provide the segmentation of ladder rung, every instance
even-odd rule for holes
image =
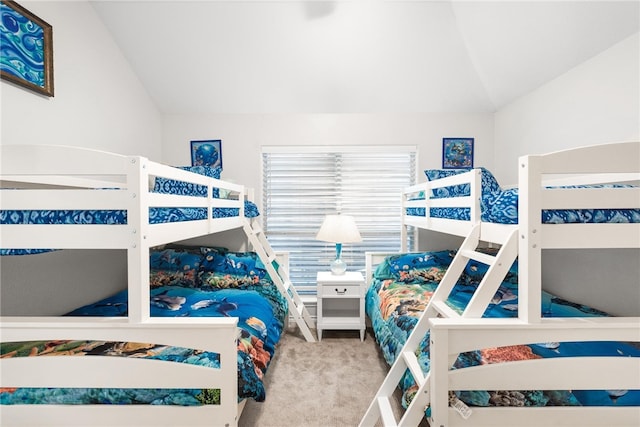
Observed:
[[[446,301],[431,301],[432,305],[436,311],[446,318],[457,318],[461,317],[459,313],[454,310],[448,305],[447,306]]]
[[[422,386],[426,380],[425,376],[421,369],[416,356],[415,353],[408,351],[402,353],[402,356],[405,362],[418,386]]]
[[[386,427],[391,426],[395,426],[397,425],[396,421],[391,404],[388,397],[378,397],[377,400],[383,424]]]
[[[260,225],[245,219],[243,228],[254,250],[264,265],[278,289],[288,301],[290,314],[294,317],[297,324],[307,341],[311,342],[316,341],[310,329],[315,326],[313,320],[288,277],[288,273],[277,261],[277,255],[270,245]]]
[[[294,304],[294,308],[297,314],[300,316],[302,315],[304,309],[304,305],[302,304]]]
[[[480,252],[472,250],[462,250],[462,254],[464,257],[478,261],[490,266],[494,264],[496,260],[495,256]]]
[[[307,295],[301,295],[296,293],[297,298],[301,301],[301,303],[309,305],[313,305],[317,302],[317,298],[315,296]]]

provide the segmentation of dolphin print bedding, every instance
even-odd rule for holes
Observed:
[[[252,398],[257,401],[265,400],[263,380],[283,330],[287,308],[287,303],[269,277],[256,254],[249,252],[230,252],[223,248],[185,247],[175,246],[154,250],[151,254],[151,316],[164,317],[216,317],[227,316],[238,317],[239,337],[237,342],[238,354],[238,400]],[[17,389],[0,389],[0,404],[169,404],[186,406],[208,404],[215,404],[219,393],[214,389],[198,390],[147,389],[62,389],[21,388]],[[191,363],[214,368],[219,367],[219,355],[192,349],[165,346],[160,343],[134,343],[82,341],[48,341],[50,342],[0,343],[0,357],[45,356],[57,355],[90,357],[97,355],[121,357],[141,357],[179,363]],[[70,316],[126,316],[128,311],[127,294],[125,290],[108,298],[79,308],[66,315]]]
[[[372,322],[375,337],[387,362],[393,364],[455,255],[455,251],[439,251],[396,255],[388,257],[375,270],[372,283],[366,294],[366,312]],[[458,398],[470,406],[557,406],[562,405],[605,406],[616,405],[635,406],[640,405],[640,390],[601,390],[581,391],[535,390],[513,391],[492,390],[466,391],[455,391]],[[583,343],[579,342],[549,342],[489,349],[480,349],[460,355],[454,365],[456,369],[497,362],[580,355],[640,357],[640,349],[630,343],[614,342]],[[518,307],[517,264],[516,260],[482,317],[517,317]],[[462,313],[487,269],[486,265],[470,260],[447,302],[451,308]],[[541,312],[544,317],[575,317],[608,316],[604,312],[559,298],[543,291]],[[403,404],[408,405],[417,388],[410,374],[406,374],[400,385],[403,392]],[[419,346],[418,360],[424,372],[429,372],[429,337],[428,333]]]

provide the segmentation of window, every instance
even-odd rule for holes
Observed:
[[[290,255],[290,277],[300,294],[315,293],[317,272],[328,270],[330,262],[335,258],[335,244],[316,240],[315,237],[326,215],[340,213],[354,216],[363,240],[357,244],[343,244],[342,257],[350,271],[362,270],[366,267],[364,253],[368,251],[385,252],[398,252],[401,248],[401,189],[415,183],[416,147],[396,146],[392,147],[368,146],[346,147],[306,147],[280,146],[276,147],[263,147],[263,226],[269,242],[275,250],[288,251]],[[413,248],[415,233],[408,233],[408,248]]]

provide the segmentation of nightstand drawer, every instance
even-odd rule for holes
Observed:
[[[322,291],[321,293],[322,297],[353,297],[358,298],[360,295],[360,291],[361,287],[358,285],[352,285],[333,284],[329,285],[321,285]]]

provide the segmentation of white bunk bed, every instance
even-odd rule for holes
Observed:
[[[144,426],[175,425],[236,425],[245,401],[238,400],[238,317],[160,318],[150,316],[150,248],[165,244],[233,229],[244,230],[260,256],[269,274],[287,300],[296,320],[304,318],[300,325],[307,329],[308,314],[287,279],[285,262],[278,264],[258,225],[244,217],[246,191],[243,186],[153,162],[141,156],[128,156],[76,147],[23,145],[0,147],[1,208],[6,211],[37,210],[126,210],[126,222],[118,224],[0,224],[0,247],[16,249],[123,249],[127,251],[128,274],[128,317],[0,317],[0,342],[48,340],[86,340],[155,343],[219,353],[219,370],[181,363],[161,363],[132,358],[86,357],[29,357],[1,359],[0,389],[23,387],[150,388],[219,389],[220,404],[195,406],[159,405],[0,405],[0,425],[129,425]],[[149,217],[150,209],[175,207],[207,210],[206,217],[198,220],[153,223]],[[207,197],[153,192],[153,181],[159,177],[205,187]],[[234,212],[228,217],[214,217],[214,208]],[[213,192],[224,190],[237,197],[217,198]]]
[[[482,365],[460,369],[451,368],[459,354],[470,351],[522,344],[609,341],[630,343],[637,348],[640,344],[640,317],[542,317],[542,249],[600,248],[640,248],[640,223],[591,223],[547,224],[542,222],[542,210],[583,209],[640,209],[640,189],[621,186],[594,188],[574,187],[574,185],[630,182],[637,184],[640,177],[640,142],[631,142],[584,147],[546,154],[524,156],[519,159],[519,198],[517,224],[499,224],[481,221],[480,203],[481,187],[480,170],[474,170],[440,180],[427,182],[411,187],[404,192],[405,207],[420,208],[419,216],[403,214],[404,224],[466,237],[424,309],[359,425],[368,426],[382,418],[384,425],[416,426],[425,416],[431,426],[537,426],[550,424],[584,426],[640,426],[640,406],[469,407],[459,400],[450,400],[450,391],[461,390],[640,390],[640,357],[561,357]],[[518,263],[518,318],[482,318],[484,313],[517,256]],[[463,312],[455,311],[446,302],[470,260],[490,266]],[[400,420],[395,419],[388,401],[407,369],[417,384],[415,396]],[[468,183],[471,195],[449,199],[431,199],[431,189]],[[442,206],[469,209],[466,221],[432,218],[429,209]],[[427,334],[429,338],[429,373],[424,373],[417,360],[416,351]],[[501,246],[494,258],[477,249],[482,241]],[[367,260],[369,278],[380,256]]]

